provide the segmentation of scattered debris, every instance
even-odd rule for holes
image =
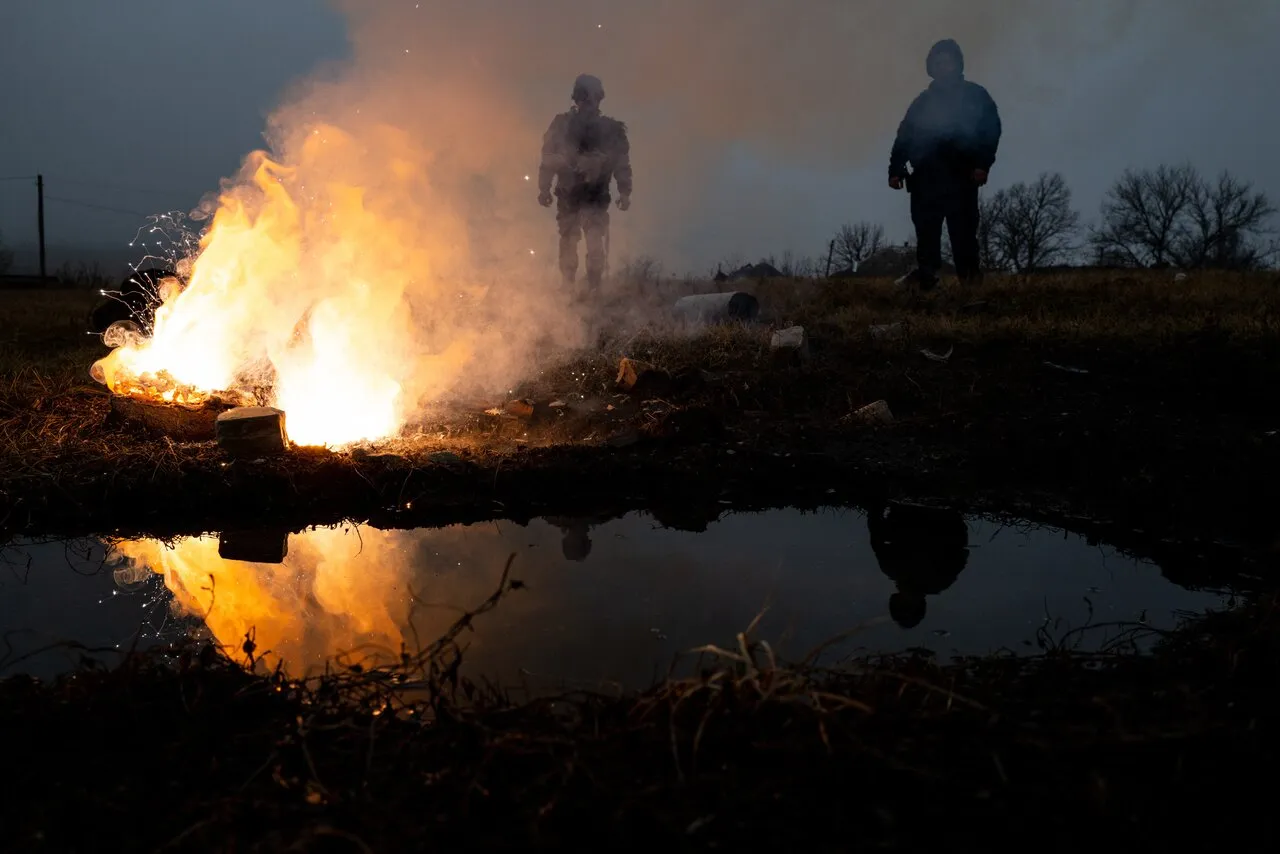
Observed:
[[[845,417],[841,420],[857,422],[887,424],[893,422],[894,418],[886,400],[878,400],[859,408]]]
[[[520,418],[530,418],[534,413],[534,405],[533,401],[526,399],[517,399],[506,402],[505,411],[510,414]]]
[[[285,412],[275,408],[253,406],[234,408],[218,416],[215,425],[216,439],[219,446],[230,455],[240,457],[259,457],[282,454],[286,447]]]
[[[955,350],[953,345],[943,354],[938,354],[927,348],[919,350],[920,354],[929,359],[936,362],[947,362]]]
[[[771,337],[770,346],[775,358],[780,360],[797,362],[807,360],[810,354],[809,343],[804,327],[798,325],[775,331]]]
[[[669,393],[672,385],[672,378],[670,374],[647,363],[624,356],[620,361],[618,374],[615,383],[618,390],[640,397],[661,397]]]
[[[1078,374],[1088,374],[1089,370],[1062,365],[1047,361],[1043,362],[1043,364],[1048,367],[1057,370],[1069,373]]]

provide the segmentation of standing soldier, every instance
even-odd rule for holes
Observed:
[[[559,235],[559,268],[566,284],[572,289],[577,273],[579,239],[585,235],[587,282],[592,293],[597,292],[605,269],[609,223],[610,183],[616,177],[619,196],[618,207],[623,211],[629,210],[632,188],[632,175],[626,126],[621,122],[600,113],[600,103],[605,94],[601,80],[585,73],[576,79],[572,93],[574,108],[555,117],[544,135],[539,172],[539,203],[546,208],[552,204],[552,179],[556,179],[555,194]]]
[[[942,226],[945,220],[951,240],[957,275],[962,282],[980,282],[978,187],[985,185],[996,156],[1002,128],[996,105],[985,88],[964,78],[963,55],[956,41],[945,39],[932,46],[925,65],[933,83],[911,103],[899,127],[889,162],[889,186],[897,191],[905,186],[911,195],[910,209],[917,240],[917,269],[912,274],[922,291],[936,286],[941,265]]]

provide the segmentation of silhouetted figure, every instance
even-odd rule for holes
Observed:
[[[587,516],[585,517],[546,517],[544,521],[560,530],[562,534],[561,545],[564,558],[569,561],[583,562],[591,552],[592,542],[588,533],[593,526],[607,521],[607,517]]]
[[[998,149],[1002,128],[997,106],[985,88],[964,78],[964,59],[957,42],[949,39],[937,42],[930,51],[925,65],[933,83],[912,102],[898,128],[889,163],[889,186],[896,190],[905,186],[910,195],[911,214],[917,240],[917,269],[910,275],[923,291],[936,286],[942,262],[942,230],[944,221],[949,231],[957,276],[963,282],[978,282],[981,277],[978,231],[979,222],[978,189],[986,183]]]
[[[952,585],[966,566],[968,555],[968,530],[963,516],[955,510],[931,508],[895,503],[882,503],[869,509],[867,519],[871,546],[883,573],[896,583],[897,591],[890,596],[888,605],[892,619],[903,628],[913,628],[923,620],[927,609],[925,596],[940,594]]]
[[[559,236],[559,266],[563,279],[572,292],[578,268],[578,243],[585,234],[587,281],[591,294],[597,293],[606,266],[609,222],[610,182],[616,178],[619,196],[618,207],[623,211],[629,210],[632,190],[632,173],[626,127],[622,122],[600,113],[600,103],[605,94],[601,81],[592,75],[580,75],[575,82],[571,96],[575,107],[553,119],[543,139],[539,172],[539,203],[545,207],[552,205],[552,184],[554,178]]]
[[[125,278],[119,287],[118,293],[111,292],[91,311],[89,319],[89,331],[100,335],[113,323],[123,320],[134,320],[145,330],[149,330],[153,321],[155,310],[160,303],[160,287],[163,279],[178,278],[173,270],[158,268],[148,268],[131,274]]]

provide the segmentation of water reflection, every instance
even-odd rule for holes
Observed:
[[[824,641],[857,627],[861,632],[831,654],[930,647],[940,654],[976,654],[1000,648],[1033,651],[1037,631],[1050,614],[1058,634],[1086,623],[1146,618],[1155,627],[1171,626],[1176,613],[1220,605],[1222,596],[1179,588],[1161,577],[1159,568],[1055,530],[1019,530],[943,512],[894,503],[864,513],[834,509],[813,513],[785,510],[727,515],[712,523],[681,520],[683,531],[661,526],[671,520],[638,513],[615,519],[586,516],[405,531],[350,526],[302,531],[235,531],[168,542],[146,539],[119,543],[106,580],[67,574],[60,559],[33,546],[30,580],[0,577],[0,630],[15,629],[88,644],[146,642],[177,627],[197,626],[233,651],[250,639],[263,668],[283,662],[292,673],[314,672],[334,661],[379,663],[427,645],[494,591],[509,556],[522,587],[481,618],[465,637],[467,669],[507,684],[648,684],[680,652],[708,642],[726,643],[768,605],[760,630],[784,657],[799,658]],[[1103,630],[1084,636],[1085,645],[1099,646],[1108,635]]]
[[[926,596],[940,594],[955,583],[968,562],[969,555],[968,526],[959,511],[918,506],[894,502],[874,507],[868,512],[867,521],[870,544],[881,570],[897,587],[888,600],[889,615],[899,626],[909,629],[921,624],[927,612]]]

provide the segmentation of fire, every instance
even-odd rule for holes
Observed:
[[[115,549],[131,563],[116,572],[117,579],[134,579],[142,566],[161,575],[173,595],[175,612],[199,618],[217,641],[230,652],[237,655],[247,635],[252,638],[263,666],[274,667],[281,662],[291,675],[302,676],[319,671],[329,663],[385,664],[398,660],[411,614],[412,600],[407,580],[408,560],[400,540],[388,532],[345,533],[340,529],[315,529],[290,538],[288,556],[279,564],[230,561],[219,557],[217,537],[191,537],[168,544],[154,539],[120,542]]]
[[[245,397],[266,391],[264,403],[285,410],[290,440],[296,444],[335,446],[396,435],[425,394],[439,394],[471,351],[461,330],[430,348],[413,320],[415,304],[444,302],[440,265],[465,250],[466,234],[449,212],[430,214],[429,153],[392,128],[363,129],[359,138],[323,123],[294,133],[284,147],[296,156],[280,163],[260,151],[248,158],[240,180],[225,187],[210,225],[202,237],[185,287],[164,292],[149,337],[137,329],[115,329],[103,339],[115,349],[93,366],[92,376],[118,394],[196,405],[216,394]]]

